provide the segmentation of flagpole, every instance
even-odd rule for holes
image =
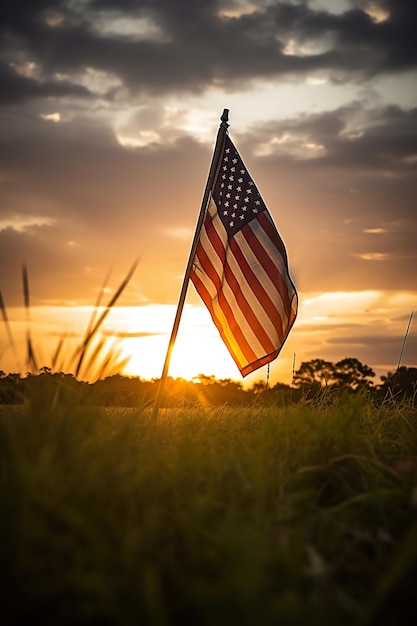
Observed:
[[[228,123],[228,109],[224,109],[221,118],[221,123],[218,132],[214,151],[199,214],[187,265],[184,277],[170,339],[160,380],[159,381],[157,393],[152,412],[152,420],[156,421],[157,419],[167,377],[172,352],[177,335],[181,316],[185,301],[189,281],[194,261],[196,251],[201,231],[203,224],[209,199],[217,174],[229,124]]]

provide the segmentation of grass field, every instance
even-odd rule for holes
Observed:
[[[22,406],[0,407],[0,495],[1,623],[78,624],[220,625],[331,624],[384,625],[414,623],[416,613],[417,545],[417,409],[388,402],[377,408],[366,396],[351,395],[283,408],[252,407],[241,411],[224,408],[161,412],[157,425],[152,423],[146,410],[103,410],[74,405],[54,406],[46,394]]]

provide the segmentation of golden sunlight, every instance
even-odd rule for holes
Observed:
[[[214,375],[218,378],[240,378],[240,374],[218,334],[212,322],[209,314],[204,307],[187,305],[184,309],[177,338],[172,354],[169,370],[169,375],[175,378],[179,377],[190,380],[199,374]],[[176,308],[171,305],[159,305],[135,308],[124,309],[126,315],[132,316],[130,323],[126,320],[128,324],[143,328],[142,332],[148,328],[149,336],[133,336],[125,339],[124,348],[126,356],[130,355],[129,361],[124,369],[125,375],[138,375],[147,379],[160,378],[167,350]],[[154,321],[156,315],[159,319],[158,331],[155,331]],[[142,327],[138,321],[138,317],[142,317]]]
[[[300,294],[300,307],[296,323],[279,356],[270,366],[270,385],[280,382],[291,384],[293,365],[297,369],[302,362],[316,357],[333,360],[354,356],[371,366],[378,374],[385,374],[396,364],[407,320],[416,302],[416,293],[365,291],[306,294]],[[118,373],[150,380],[161,376],[177,305],[144,305],[112,308],[98,335],[80,374],[80,379],[89,380]],[[29,328],[38,368],[51,366],[56,371],[74,372],[74,356],[83,340],[94,307],[62,306],[44,306],[31,308],[29,323],[22,307],[8,309],[8,315],[15,346],[10,343],[4,324],[0,334],[0,370],[25,374],[27,370],[26,359],[26,334]],[[246,387],[250,387],[255,381],[267,379],[267,367],[262,368],[243,379],[222,341],[204,305],[185,305],[170,364],[169,377],[191,379],[201,374],[240,381]],[[392,348],[389,360],[381,360],[382,354],[378,349],[382,337],[392,338]],[[54,358],[61,343],[59,357]],[[107,358],[108,366],[102,369]],[[407,349],[403,357],[407,360]]]

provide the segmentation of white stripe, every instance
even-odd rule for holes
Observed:
[[[226,282],[223,282],[222,289],[223,295],[228,303],[237,324],[246,341],[255,354],[264,354],[265,351],[247,321],[246,317],[242,312],[236,301],[234,294]],[[197,274],[206,288],[210,296],[215,314],[218,317],[228,334],[232,335],[233,332],[218,302],[218,294],[215,285],[207,275]],[[205,251],[215,267],[218,274],[220,268],[220,280],[222,276],[222,266],[214,249],[210,247],[205,246]]]
[[[246,317],[240,308],[233,292],[225,280],[222,286],[223,293],[232,311],[238,325],[247,342],[255,354],[263,356],[266,352],[251,327],[248,323]],[[205,229],[203,229],[200,242],[205,252],[212,263],[217,275],[221,278],[223,275],[223,265],[216,251],[212,245],[206,233]],[[219,306],[217,298],[217,291],[214,284],[208,276],[199,274],[198,275],[208,291],[213,302],[213,307],[217,316],[224,319],[224,316]],[[213,225],[223,244],[227,237],[224,226],[218,215],[214,215]],[[227,250],[227,260],[234,259],[229,248]],[[252,303],[254,299],[252,290],[251,292]],[[230,329],[229,323],[226,327]]]
[[[287,326],[288,320],[281,294],[253,252],[242,233],[240,232],[234,236],[247,262],[254,272],[263,287],[276,307],[281,317],[283,325],[283,331]],[[291,290],[289,290],[289,284],[287,271],[281,255],[276,247],[259,224],[255,222],[251,224],[252,229],[260,244],[266,251],[277,270],[281,274],[283,281],[289,292],[289,300],[291,300],[291,295],[293,288],[291,283]]]
[[[266,247],[273,247],[275,254],[271,255],[271,259],[278,268],[283,279],[287,287],[290,302],[296,293],[296,291],[290,277],[286,259],[282,255],[280,251],[259,223],[257,224],[261,234],[257,236],[260,241],[264,241],[263,245]],[[271,216],[267,210],[265,213],[275,230],[276,228]],[[280,238],[280,239],[285,250],[285,245]],[[280,237],[279,233],[277,232],[277,236]],[[269,241],[269,244],[265,243]]]
[[[253,311],[255,316],[264,330],[271,342],[275,345],[280,344],[280,340],[276,326],[252,289],[248,281],[246,276],[239,265],[233,253],[229,250],[228,258],[229,264],[246,300]],[[273,303],[275,302],[274,295],[270,293],[265,289]],[[256,268],[254,273],[259,280],[257,268]],[[249,262],[249,266],[253,267],[253,263]]]
[[[206,288],[210,295],[214,309],[214,313],[218,322],[221,326],[223,332],[226,336],[231,351],[238,362],[240,369],[248,364],[248,360],[240,348],[238,343],[230,329],[227,319],[220,308],[215,306],[214,305],[212,294],[210,288],[213,284],[209,280],[206,275],[199,271],[197,275]]]
[[[271,342],[278,348],[281,344],[280,338],[274,322],[264,308],[249,284],[233,253],[228,248],[227,253],[227,260],[247,302]],[[275,306],[281,318],[282,328],[282,335],[285,336],[288,320],[280,293],[252,251],[243,235],[239,232],[235,236],[237,244],[243,248],[242,252],[259,281]],[[268,246],[272,252],[266,251],[272,259],[278,256],[283,259],[276,247],[255,220],[251,225],[256,237],[258,233],[262,236],[261,246]],[[225,229],[219,217],[215,215],[213,223],[220,238],[224,241],[226,237]],[[223,271],[222,264],[215,262],[219,259],[213,250],[214,259],[207,247],[207,252],[212,260],[218,274]],[[217,212],[214,203],[210,208],[211,216]],[[207,237],[208,247],[212,247]],[[278,264],[274,263],[275,267],[279,270]],[[227,295],[226,288],[224,294]],[[252,227],[256,224],[256,228]]]

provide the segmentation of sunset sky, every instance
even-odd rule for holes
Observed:
[[[292,366],[315,357],[335,361],[352,355],[372,367],[378,376],[396,368],[411,311],[417,309],[417,11],[416,0],[310,0],[298,1],[250,0],[3,0],[0,9],[0,286],[17,349],[12,348],[4,323],[0,328],[0,370],[24,372],[26,320],[22,289],[22,264],[27,264],[30,288],[30,327],[39,364],[48,366],[60,337],[67,335],[61,366],[82,337],[98,293],[106,276],[105,301],[110,299],[136,258],[140,259],[133,278],[103,326],[103,335],[116,344],[120,357],[131,357],[123,372],[149,379],[160,375],[223,108],[229,108],[230,135],[257,184],[287,248],[291,275],[299,295],[299,316],[279,358],[271,365],[271,382],[291,382]],[[242,380],[191,283],[169,374],[188,378],[200,373]],[[417,368],[417,321],[414,317],[401,364]],[[265,367],[241,381],[248,385],[266,376]]]

